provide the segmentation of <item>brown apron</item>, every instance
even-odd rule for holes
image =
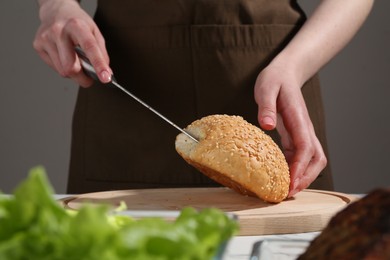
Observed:
[[[257,107],[253,95],[253,88],[257,75],[278,52],[282,49],[304,22],[305,17],[295,1],[283,0],[125,0],[98,1],[95,19],[104,36],[117,81],[154,108],[182,127],[201,117],[212,114],[223,114],[240,115],[257,126]],[[217,185],[185,162],[175,151],[174,144],[178,131],[118,89],[96,83],[93,87],[79,90],[73,123],[72,146],[68,193],[78,193],[105,190],[142,188],[212,186]],[[321,96],[318,79],[314,77],[302,89],[319,139],[326,151],[325,128]],[[316,181],[315,188],[332,189],[329,166]],[[271,133],[277,142],[277,133]]]

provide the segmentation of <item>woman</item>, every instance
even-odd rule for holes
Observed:
[[[73,123],[72,148],[68,192],[74,193],[113,189],[191,186],[211,186],[216,184],[188,166],[176,153],[174,147],[175,130],[117,89],[103,84],[109,82],[114,71],[117,81],[173,121],[183,127],[195,120],[209,114],[231,114],[238,115],[268,131],[281,146],[289,163],[291,180],[289,197],[312,184],[311,188],[332,189],[332,182],[326,156],[327,152],[323,111],[317,72],[347,44],[365,20],[373,4],[373,0],[322,0],[308,21],[295,0],[177,0],[99,1],[94,20],[84,12],[76,0],[39,0],[41,25],[34,41],[34,47],[45,62],[61,75],[72,79],[84,88],[80,88]],[[84,74],[74,50],[75,45],[80,45],[86,53],[98,74],[100,82],[94,82]]]

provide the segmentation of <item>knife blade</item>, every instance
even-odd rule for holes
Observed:
[[[193,141],[197,143],[199,142],[197,138],[196,138],[188,132],[178,126],[149,105],[136,96],[118,83],[115,78],[113,74],[111,77],[111,81],[110,83],[121,90],[148,109],[165,121],[175,128],[188,137]],[[90,61],[80,46],[76,46],[75,49],[85,74],[92,78],[93,79],[98,81],[99,80],[95,70],[92,65]]]

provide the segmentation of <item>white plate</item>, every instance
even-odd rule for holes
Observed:
[[[253,246],[252,254],[251,255],[250,260],[294,260],[298,258],[301,254],[305,252],[306,249],[309,245],[311,241],[309,240],[300,240],[278,239],[268,239],[256,242]]]

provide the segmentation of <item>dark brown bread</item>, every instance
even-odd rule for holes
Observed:
[[[325,259],[345,259],[386,260],[390,260],[390,189],[378,189],[371,192],[363,198],[351,204],[333,217],[327,226],[318,237],[314,239],[304,254],[297,259],[302,260],[314,259],[318,260]]]

